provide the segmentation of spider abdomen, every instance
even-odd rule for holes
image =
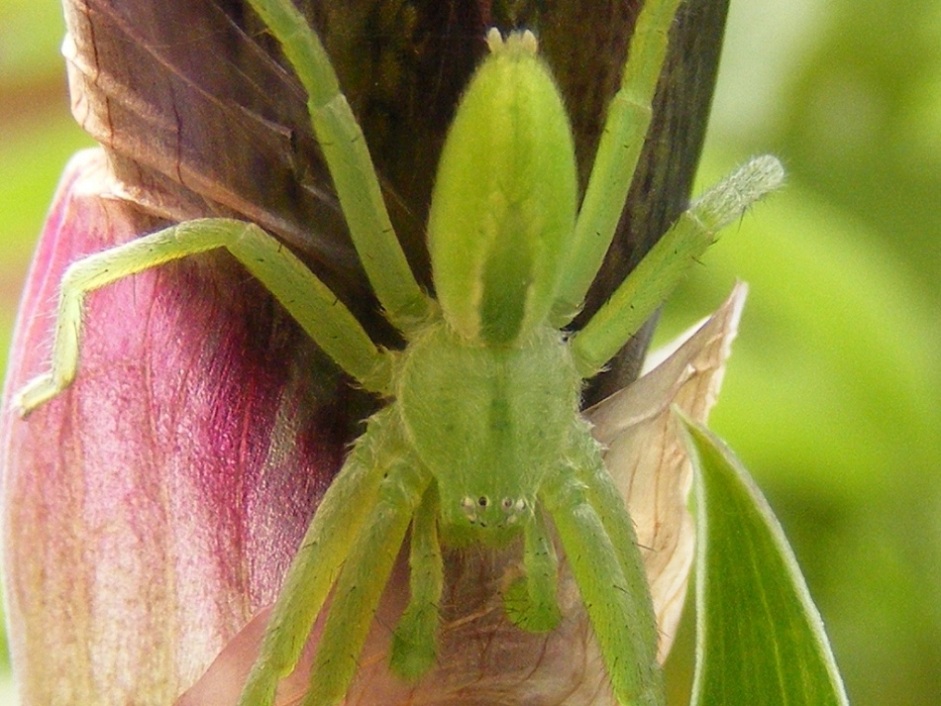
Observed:
[[[461,101],[442,152],[429,215],[428,242],[437,297],[450,325],[468,339],[500,345],[525,337],[546,319],[555,298],[559,278],[566,262],[575,222],[577,186],[574,148],[569,122],[560,93],[546,64],[536,55],[536,41],[531,33],[513,33],[504,42],[494,29],[489,38],[492,52],[476,72]]]

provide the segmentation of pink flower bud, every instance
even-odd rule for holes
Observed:
[[[14,338],[0,425],[0,461],[3,471],[3,531],[4,571],[12,660],[23,704],[169,704],[201,675],[219,651],[256,611],[275,600],[282,576],[309,521],[315,503],[337,469],[351,431],[338,407],[350,389],[273,301],[225,252],[196,258],[131,277],[88,295],[78,377],[72,387],[22,421],[9,407],[10,394],[48,367],[58,282],[70,262],[161,226],[114,197],[108,163],[101,149],[79,153],[68,166],[46,222],[25,289]]]

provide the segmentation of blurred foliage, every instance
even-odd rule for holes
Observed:
[[[941,17],[937,0],[883,3],[872,0],[734,0],[718,93],[700,180],[703,187],[751,154],[768,151],[781,156],[790,172],[787,190],[758,207],[724,237],[668,308],[660,332],[664,338],[715,307],[736,277],[751,283],[751,297],[713,426],[736,450],[763,487],[789,535],[825,621],[853,704],[936,704],[941,690],[941,355]],[[62,62],[55,51],[63,32],[58,4],[50,0],[0,0],[0,366],[4,365],[11,323],[30,252],[58,176],[69,155],[88,141],[69,118]],[[689,672],[689,640],[669,665],[679,684]]]
[[[713,426],[731,444],[763,487],[789,535],[824,618],[853,704],[937,704],[941,688],[941,331],[941,7],[932,0],[899,2],[734,1],[709,140],[700,176],[703,186],[752,153],[767,151],[780,155],[789,171],[788,187],[727,231],[686,288],[671,303],[663,328],[677,330],[718,301],[737,276],[751,284],[751,295]]]

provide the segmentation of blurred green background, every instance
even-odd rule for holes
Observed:
[[[751,296],[713,427],[731,443],[760,482],[787,531],[823,615],[853,704],[881,706],[941,703],[941,305],[941,5],[935,0],[734,0],[701,181],[703,187],[752,154],[768,151],[780,155],[790,172],[787,188],[730,228],[669,307],[660,333],[665,337],[713,309],[738,277],[751,283]],[[59,46],[64,28],[55,0],[0,0],[0,365],[3,369],[16,305],[31,250],[58,177],[70,154],[89,142],[70,119]],[[679,682],[689,677],[690,625],[669,669]],[[13,703],[8,685],[0,693],[0,705]]]

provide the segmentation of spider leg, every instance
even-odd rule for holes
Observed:
[[[582,433],[577,434],[575,442],[570,450],[572,466],[575,472],[575,477],[583,484],[588,502],[597,510],[605,531],[610,539],[619,559],[624,576],[630,586],[631,596],[649,596],[650,592],[643,559],[638,546],[635,529],[624,499],[605,466],[599,446],[586,426]],[[656,619],[651,609],[649,622],[655,625]]]
[[[87,257],[70,265],[61,281],[50,371],[31,380],[13,398],[14,407],[24,416],[65,389],[75,377],[78,366],[84,296],[88,293],[128,276],[184,257],[224,247],[245,266],[276,298],[311,337],[338,365],[369,389],[384,392],[386,385],[382,380],[384,357],[352,314],[306,266],[278,241],[255,225],[230,219],[204,219],[183,223]]]
[[[571,338],[570,349],[582,377],[592,377],[607,363],[663,302],[685,275],[689,268],[715,240],[719,230],[741,216],[748,207],[781,185],[784,175],[783,168],[775,157],[763,156],[751,160],[691,205],[664,235],[585,326]]]
[[[437,652],[436,636],[439,623],[439,607],[443,586],[443,562],[437,530],[439,503],[436,485],[432,484],[426,491],[412,522],[409,566],[410,570],[410,600],[394,631],[390,659],[390,668],[400,676],[409,680],[417,679],[429,669],[433,663]]]
[[[266,706],[272,703],[279,680],[293,671],[313,625],[348,554],[348,550],[370,515],[369,508],[375,507],[383,478],[398,453],[389,411],[384,410],[372,417],[366,432],[358,441],[340,472],[328,488],[286,575],[285,581],[271,615],[259,655],[248,677],[239,702],[240,706]]]
[[[543,501],[553,520],[590,619],[610,680],[613,693],[619,704],[635,706],[662,706],[664,702],[662,678],[657,661],[657,637],[652,608],[645,591],[635,592],[636,576],[626,577],[618,549],[607,532],[599,510],[593,506],[585,485],[571,474],[571,469],[561,468],[545,481],[541,492]]]
[[[409,525],[432,479],[432,475],[405,458],[387,473],[380,486],[374,508],[370,511],[368,520],[351,548],[335,587],[333,601],[328,614],[311,673],[310,690],[303,702],[304,706],[334,706],[342,701],[358,668],[360,655],[382,593],[387,583]]]
[[[430,303],[415,279],[391,224],[364,136],[345,97],[340,91],[338,79],[319,38],[290,0],[248,0],[281,45],[284,53],[308,94],[308,106],[312,125],[332,178],[355,246],[371,284],[392,323],[404,331],[426,317],[430,310]]]
[[[533,521],[527,524],[524,530],[524,562],[525,576],[512,583],[504,595],[504,604],[508,616],[518,627],[533,632],[544,632],[555,628],[561,619],[557,601],[558,561],[542,510],[537,507],[534,513]]]
[[[628,50],[620,87],[607,109],[607,114],[586,190],[578,216],[572,243],[572,250],[566,275],[557,292],[554,310],[558,317],[552,323],[560,328],[568,323],[579,310],[608,250],[615,233],[647,134],[652,115],[652,104],[668,47],[669,30],[681,0],[646,0],[638,17]]]

